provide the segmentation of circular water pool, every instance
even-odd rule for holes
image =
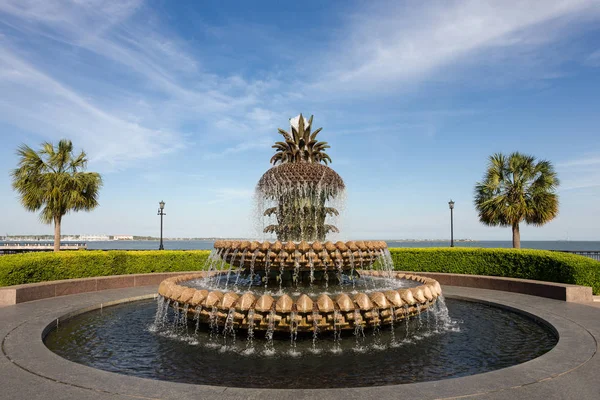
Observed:
[[[249,335],[246,331],[230,329],[220,332],[205,326],[195,326],[194,322],[178,318],[171,311],[165,320],[154,322],[158,304],[152,300],[127,303],[82,314],[60,323],[57,329],[51,330],[45,339],[46,347],[68,360],[104,370],[139,377],[195,384],[264,388],[321,388],[373,386],[420,382],[477,374],[522,363],[544,354],[557,344],[554,332],[542,323],[518,313],[486,304],[454,299],[446,299],[447,310],[442,299],[441,306],[416,318],[388,327],[365,330],[361,332],[307,336],[276,334],[274,340],[268,340],[263,332]]]

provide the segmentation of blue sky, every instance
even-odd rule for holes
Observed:
[[[300,113],[315,115],[314,126],[323,128],[320,138],[331,145],[332,166],[344,178],[348,191],[340,239],[449,238],[449,198],[455,200],[455,237],[510,240],[510,230],[480,225],[472,202],[474,185],[483,175],[490,153],[519,151],[553,161],[561,180],[559,218],[541,228],[522,227],[522,240],[600,240],[600,0],[373,2],[273,2],[97,0],[88,1],[6,0],[0,2],[0,170],[1,234],[51,234],[53,228],[40,223],[36,214],[25,212],[11,188],[9,172],[17,163],[15,150],[22,142],[36,148],[42,142],[68,138],[90,155],[89,170],[101,172],[104,179],[99,208],[92,212],[71,214],[64,218],[63,233],[158,235],[157,202],[166,201],[165,236],[254,236],[252,196],[255,184],[268,167],[278,127],[287,128],[289,118]]]

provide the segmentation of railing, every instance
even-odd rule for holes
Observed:
[[[591,250],[587,251],[583,250],[555,250],[555,251],[573,254],[579,255],[591,258],[595,260],[600,261],[600,251],[596,250]]]
[[[53,251],[55,245],[51,242],[4,242],[0,244],[0,254],[12,254],[26,252]],[[87,249],[87,242],[62,242],[60,248],[62,250],[74,250]]]

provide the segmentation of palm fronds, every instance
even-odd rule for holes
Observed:
[[[53,222],[60,224],[61,217],[71,211],[91,210],[98,205],[99,190],[102,185],[102,179],[98,173],[84,172],[87,165],[87,157],[84,151],[75,156],[71,141],[63,139],[55,146],[48,142],[43,143],[38,153],[27,145],[22,145],[16,150],[19,161],[16,169],[11,172],[13,189],[19,193],[22,205],[29,211],[37,211],[41,209],[40,216],[41,221],[49,224]]]
[[[536,161],[535,157],[515,152],[508,156],[498,153],[490,156],[487,170],[482,181],[476,183],[474,203],[482,223],[492,226],[511,226],[518,231],[518,224],[523,221],[529,224],[540,226],[550,221],[558,215],[558,197],[555,191],[559,184],[557,175],[551,163],[545,160]]]
[[[325,163],[331,162],[331,158],[325,153],[325,149],[329,148],[326,142],[320,142],[316,140],[316,136],[323,128],[319,128],[313,132],[311,132],[313,117],[312,115],[306,123],[301,113],[298,122],[298,127],[291,126],[291,134],[282,129],[277,130],[284,138],[286,142],[277,142],[272,147],[276,150],[276,154],[271,158],[270,162],[275,165],[279,163],[292,163],[296,162]]]

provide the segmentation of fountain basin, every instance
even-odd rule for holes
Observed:
[[[351,294],[343,292],[333,297],[323,293],[317,296],[312,296],[302,293],[294,298],[285,293],[279,295],[266,293],[259,295],[250,291],[245,292],[201,289],[185,286],[185,282],[217,275],[224,275],[224,272],[203,272],[168,278],[160,284],[158,293],[165,299],[166,306],[171,306],[185,313],[189,319],[195,319],[202,323],[246,329],[280,331],[288,332],[292,329],[302,332],[350,330],[388,325],[418,314],[430,307],[442,293],[440,285],[436,280],[415,275],[384,271],[366,270],[358,270],[360,275],[417,282],[418,286],[406,288],[399,284],[397,289],[381,291],[357,291]]]
[[[310,336],[291,341],[290,332],[276,334],[270,344],[268,335],[255,332],[253,336],[240,330],[220,330],[216,333],[202,326],[198,329],[191,321],[184,323],[170,308],[168,319],[155,323],[156,301],[148,300],[142,303],[129,303],[79,315],[69,320],[61,318],[59,329],[52,329],[45,340],[48,347],[67,359],[93,367],[140,377],[196,384],[225,386],[242,388],[230,397],[272,397],[324,398],[327,393],[311,391],[320,388],[336,388],[362,387],[366,397],[394,397],[394,393],[409,396],[422,389],[426,381],[436,380],[434,387],[444,386],[446,391],[437,389],[435,397],[429,390],[423,399],[482,392],[482,387],[523,384],[573,367],[569,360],[580,353],[571,349],[557,362],[541,361],[522,365],[529,373],[517,368],[511,375],[513,379],[502,379],[508,366],[528,361],[543,354],[556,344],[556,337],[545,323],[494,304],[458,300],[451,297],[446,302],[448,310],[456,319],[440,314],[442,301],[422,316],[373,332],[343,332],[338,341],[333,334],[320,334],[315,344]],[[191,394],[210,397],[206,391],[215,390],[214,386],[186,386],[187,392],[172,392],[170,399]],[[496,374],[473,377],[458,384],[455,379],[444,382],[439,380],[499,370]],[[366,386],[382,386],[420,382],[419,386],[393,386],[384,394]],[[305,392],[271,391],[265,388],[302,388]],[[335,398],[352,397],[348,390],[341,389]],[[96,380],[99,385],[116,374],[104,374],[104,378]],[[144,379],[141,384],[159,386],[157,381]],[[164,390],[176,390],[176,386],[163,384]],[[81,373],[71,373],[67,379],[76,379]],[[512,294],[502,293],[497,297],[504,298]],[[260,393],[247,388],[262,388]],[[584,343],[589,343],[583,332]]]

